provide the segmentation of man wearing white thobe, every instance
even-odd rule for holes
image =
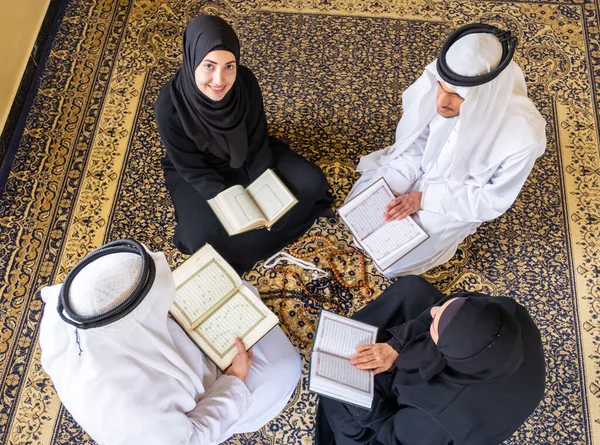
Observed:
[[[403,95],[403,114],[396,131],[396,142],[391,146],[362,157],[356,170],[362,174],[347,198],[351,199],[378,179],[384,178],[397,197],[389,204],[383,217],[387,220],[404,218],[410,214],[430,237],[382,273],[389,277],[422,273],[449,260],[463,239],[474,232],[481,223],[499,217],[512,205],[537,159],[546,150],[545,121],[528,97],[522,70],[512,61],[495,79],[478,86],[453,86],[442,79],[433,61]],[[447,65],[460,76],[478,76],[495,70],[504,55],[502,45],[495,35],[478,33],[464,36],[449,47],[446,56]]]
[[[100,445],[205,445],[221,443],[233,434],[256,431],[277,415],[286,405],[301,375],[300,356],[280,328],[276,326],[247,353],[241,340],[237,339],[238,353],[229,369],[223,374],[196,346],[177,323],[166,316],[176,293],[170,268],[163,253],[148,253],[148,262],[153,262],[155,273],[150,289],[139,303],[134,294],[137,284],[144,281],[142,261],[137,253],[119,252],[99,257],[79,270],[65,290],[70,312],[65,315],[59,305],[62,284],[44,288],[41,296],[46,303],[40,329],[41,362],[44,369],[49,375],[63,404],[85,431]],[[71,326],[72,316],[92,318],[130,305],[129,300],[138,305],[123,316],[112,316],[114,320],[98,327],[93,320],[86,328]]]

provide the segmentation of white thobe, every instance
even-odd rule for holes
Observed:
[[[207,390],[206,394],[198,395],[200,400],[194,409],[185,414],[193,427],[189,445],[221,443],[234,434],[256,431],[282,411],[294,390],[301,375],[300,356],[278,325],[252,348],[253,354],[252,365],[244,383],[237,377],[225,375],[207,358],[189,338],[177,323],[169,318],[168,328],[176,347],[201,378]]]
[[[223,374],[201,351],[176,322],[166,316],[175,292],[171,271],[163,254],[152,253],[156,266],[155,284],[141,303],[128,316],[102,327],[78,331],[60,319],[56,309],[61,285],[44,288],[42,294],[46,305],[42,319],[39,339],[42,352],[42,365],[51,378],[62,402],[82,428],[100,445],[209,445],[223,442],[233,434],[256,431],[277,415],[286,405],[301,376],[301,362],[299,354],[278,326],[273,329],[254,346],[252,364],[244,382],[236,377]],[[258,294],[250,284],[245,285]]]
[[[460,118],[446,119],[436,114],[422,133],[402,154],[387,164],[367,171],[357,181],[347,199],[350,199],[380,178],[384,178],[396,195],[417,191],[422,191],[421,209],[411,216],[428,233],[429,238],[383,272],[388,277],[422,273],[449,260],[455,253],[460,242],[475,231],[482,222],[498,217],[512,205],[531,170],[539,153],[538,147],[527,146],[503,159],[498,165],[490,165],[488,169],[473,174],[461,182],[451,179],[451,174],[457,149],[456,138],[460,124]],[[490,148],[490,152],[501,153],[505,141],[501,138]]]

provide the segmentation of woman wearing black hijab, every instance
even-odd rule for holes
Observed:
[[[463,293],[445,297],[431,285],[421,278],[410,276],[398,280],[376,300],[357,313],[354,318],[380,327],[378,344],[366,346],[351,360],[358,368],[375,370],[375,395],[371,412],[321,396],[317,416],[316,445],[396,444],[409,445],[485,445],[498,444],[511,436],[535,409],[543,397],[545,376],[544,356],[539,332],[526,310],[512,299],[503,297],[491,297],[477,293]]]
[[[174,241],[179,250],[189,255],[208,242],[240,273],[248,269],[257,261],[270,255],[296,239],[310,227],[316,218],[328,210],[331,203],[327,181],[320,169],[293,152],[282,142],[269,138],[261,91],[256,79],[249,69],[239,64],[239,42],[233,29],[222,18],[207,15],[197,17],[187,25],[184,35],[183,65],[171,80],[163,87],[155,104],[155,112],[160,136],[166,148],[166,156],[163,162],[166,185],[174,205],[177,224]],[[272,168],[295,196],[299,202],[269,230],[263,229],[255,230],[230,237],[216,217],[206,201],[235,184],[246,186],[257,178],[268,168]]]

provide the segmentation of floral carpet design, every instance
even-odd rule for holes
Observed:
[[[181,34],[188,21],[200,13],[220,14],[234,26],[240,37],[243,63],[254,71],[262,87],[270,132],[324,169],[339,207],[355,180],[354,168],[361,155],[390,144],[401,113],[401,93],[436,56],[444,37],[457,26],[476,21],[511,29],[520,41],[515,57],[526,75],[530,96],[547,120],[548,145],[513,207],[499,219],[482,225],[474,235],[465,240],[452,260],[424,276],[445,293],[472,289],[515,298],[529,309],[543,336],[547,367],[546,398],[508,444],[600,444],[600,162],[598,135],[600,95],[599,0],[518,1],[353,0],[221,0],[217,1],[149,0],[71,0],[53,43],[0,206],[0,322],[0,444],[93,444],[63,407],[41,366],[37,334],[43,306],[38,293],[43,286],[60,282],[83,255],[108,241],[128,236],[166,253],[173,268],[184,260],[171,243],[174,227],[173,207],[165,188],[160,162],[164,153],[153,116],[153,104],[162,85],[175,73],[181,58]],[[351,314],[379,295],[390,284],[353,246],[349,232],[338,218],[322,218],[288,251],[316,263],[328,276],[316,279],[294,265],[265,270],[260,263],[243,277],[257,286],[265,303],[279,315],[282,327],[303,356],[304,376],[284,412],[258,432],[234,437],[227,444],[312,444],[317,397],[308,392],[308,360],[319,309]]]

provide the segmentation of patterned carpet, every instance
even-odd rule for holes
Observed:
[[[336,0],[224,0],[215,2],[170,0],[71,0],[59,29],[0,206],[1,329],[0,334],[0,444],[93,444],[61,405],[41,366],[37,336],[42,307],[38,291],[47,284],[62,281],[66,272],[87,252],[109,240],[130,236],[167,255],[173,267],[183,260],[171,243],[174,225],[173,210],[163,182],[160,163],[163,152],[151,109],[162,84],[174,73],[180,59],[181,33],[188,20],[205,11],[225,16],[240,34],[243,63],[252,68],[262,87],[271,132],[325,170],[339,205],[355,179],[353,169],[360,155],[390,144],[401,113],[401,93],[434,57],[446,33],[467,22],[482,21],[514,29],[520,40],[516,59],[525,72],[531,96],[547,120],[548,149],[535,168],[513,208],[500,219],[483,225],[448,263],[426,274],[426,278],[446,293],[469,288],[514,297],[530,310],[544,338],[548,371],[546,397],[537,410],[507,444],[600,444],[600,224],[600,169],[598,145],[598,89],[600,85],[599,0],[520,1]],[[292,250],[330,270],[329,278],[313,281],[301,271],[291,268],[265,271],[260,265],[244,278],[257,285],[267,303],[280,317],[283,327],[306,360],[319,308],[327,308],[350,315],[390,284],[366,261],[366,275],[373,294],[353,285],[363,276],[359,255],[349,248],[350,234],[339,221],[321,218]],[[304,359],[304,378],[284,412],[259,432],[232,438],[230,444],[312,444],[316,398],[307,392],[307,363]]]

